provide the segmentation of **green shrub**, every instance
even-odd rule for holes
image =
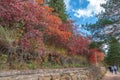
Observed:
[[[7,60],[7,55],[3,54],[0,56],[0,63],[5,63]]]
[[[28,68],[31,69],[36,69],[36,67],[35,63],[31,62],[28,64]]]

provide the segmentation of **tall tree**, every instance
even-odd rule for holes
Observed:
[[[120,28],[119,26],[120,24],[120,18],[119,20],[120,16],[120,11],[119,10],[120,6],[118,5],[120,5],[120,1],[118,0],[107,0],[107,3],[102,5],[103,8],[104,6],[105,12],[102,13],[98,15],[98,20],[95,24],[87,25],[86,25],[89,31],[90,30],[92,34],[95,38],[103,38],[101,39],[109,38],[109,36],[113,36],[117,39],[120,40],[119,33],[120,35],[120,30],[119,32]]]
[[[106,63],[110,65],[111,65],[115,64],[120,65],[120,44],[115,38],[111,38],[109,42],[109,48],[108,53],[105,59]]]
[[[57,13],[62,20],[64,22],[68,21],[67,20],[66,8],[65,5],[64,0],[50,0],[49,2],[49,6],[53,8],[54,8],[54,12]]]
[[[119,12],[120,5],[120,1],[118,0],[108,0],[106,4],[102,6],[105,8],[105,12],[103,14],[99,15],[101,19],[102,17],[103,19],[103,17],[108,19],[109,20],[113,21],[112,22],[112,23],[104,25],[104,34],[108,36],[112,36],[116,38],[118,40],[120,40],[119,33],[120,35],[120,30],[119,32],[120,26],[119,27],[120,23],[120,18],[119,20],[120,16],[120,10]]]

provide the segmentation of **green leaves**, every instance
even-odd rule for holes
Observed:
[[[113,40],[111,40],[109,47],[108,53],[105,60],[107,64],[113,65],[114,64],[120,64],[120,43],[116,42],[115,39]]]
[[[65,22],[66,22],[68,17],[65,10],[65,5],[64,0],[50,0],[49,5],[50,7],[54,8],[54,12],[57,13],[64,23]]]
[[[17,36],[17,34],[15,30],[9,30],[6,28],[2,28],[4,27],[0,26],[0,40],[3,40],[9,43],[10,45],[14,40],[15,42],[15,40]]]

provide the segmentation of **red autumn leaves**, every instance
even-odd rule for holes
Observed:
[[[70,23],[63,23],[61,19],[58,16],[58,14],[53,13],[53,9],[48,6],[42,5],[39,4],[43,4],[43,0],[1,0],[0,3],[0,16],[1,20],[0,22],[1,26],[12,29],[16,30],[18,27],[20,31],[22,31],[22,34],[19,35],[21,35],[17,41],[21,42],[20,43],[20,46],[25,47],[25,49],[32,50],[36,49],[39,50],[44,47],[43,44],[43,36],[44,34],[48,35],[44,37],[50,42],[51,40],[52,42],[52,44],[64,44],[68,41],[71,36],[72,35],[71,30],[66,29],[70,27],[70,29],[71,29],[72,26],[67,26],[64,24],[72,24]],[[25,28],[23,29],[25,30],[21,30],[21,29]],[[55,42],[57,43],[54,43]]]
[[[39,4],[43,4],[43,0],[1,0],[0,3],[0,25],[7,28],[17,30],[15,29],[19,28],[22,33],[18,41],[20,44],[18,45],[24,48],[24,49],[28,51],[33,52],[37,50],[39,53],[43,53],[44,51],[44,43],[46,39],[50,44],[54,44],[59,46],[62,45],[66,50],[67,51],[72,54],[80,54],[88,55],[89,49],[90,39],[86,37],[80,35],[76,35],[74,34],[73,25],[72,21],[69,20],[64,23],[58,16],[60,14],[53,13],[53,10],[55,9],[48,7],[50,6],[41,5]],[[103,53],[96,49],[91,49],[90,52],[89,58],[92,63],[96,63],[96,61],[100,62],[101,61],[102,61],[104,57]],[[96,59],[96,52],[97,54],[97,60]],[[44,34],[45,40],[43,37]],[[21,30],[22,28],[25,30]]]
[[[73,54],[80,54],[87,55],[89,48],[90,41],[89,38],[84,37],[79,35],[74,36],[76,35],[72,36],[68,44],[67,43],[68,49],[68,51]]]
[[[98,48],[94,48],[90,50],[89,58],[90,62],[94,64],[102,62],[104,59],[104,53],[100,50]]]

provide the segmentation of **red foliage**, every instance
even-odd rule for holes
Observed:
[[[53,13],[53,9],[47,6],[39,5],[43,3],[43,0],[1,0],[0,3],[0,24],[5,27],[12,28],[10,29],[21,27],[19,28],[24,28],[24,32],[22,34],[20,41],[21,46],[27,50],[30,51],[38,50],[39,52],[43,51],[44,46],[43,44],[42,35],[45,33],[47,35],[46,37],[48,41],[54,44],[61,45],[59,44],[65,45],[67,44],[68,51],[73,54],[77,54],[86,53],[84,52],[88,50],[89,39],[82,36],[74,36],[72,37],[73,32],[72,29],[73,26],[71,21],[65,22],[67,23],[62,23],[61,19],[57,16],[59,15]]]
[[[72,34],[70,30],[72,26],[70,22],[66,23],[63,24],[60,18],[56,15],[49,14],[47,17],[47,20],[48,26],[46,30],[46,33],[48,37],[47,39],[48,39],[50,43],[59,44],[57,45],[61,44],[64,44],[68,41],[71,36],[71,34]],[[48,13],[52,13],[53,9],[52,9],[48,7],[45,8],[50,12]]]
[[[52,36],[52,42],[50,43],[58,43],[56,44],[62,43],[60,44],[64,43],[63,44],[67,42],[69,39],[71,35],[71,32],[64,31],[57,29],[59,28],[48,27],[48,38],[49,40]]]
[[[68,20],[68,21],[59,26],[59,29],[62,31],[72,32],[70,33],[74,32],[71,30],[73,30],[73,26],[74,26],[72,21],[70,20]]]
[[[84,37],[80,35],[76,36],[73,36],[70,40],[67,45],[68,49],[68,51],[72,54],[84,54],[84,56],[86,52],[87,54],[88,50],[88,49],[90,42],[89,38]]]
[[[6,26],[7,25],[9,27],[16,27],[18,26],[14,24],[17,23],[22,23],[22,25],[24,25],[26,27],[33,26],[31,27],[35,26],[39,26],[37,25],[42,26],[46,26],[47,23],[45,22],[47,18],[48,12],[44,6],[40,6],[39,4],[33,4],[35,3],[28,1],[30,0],[1,0],[0,3],[0,15],[1,19],[0,23],[2,26]]]
[[[37,0],[35,1],[39,4],[43,4],[44,0]]]
[[[43,51],[44,46],[43,45],[42,34],[39,30],[39,28],[42,28],[43,26],[47,26],[46,16],[48,15],[48,12],[44,6],[41,6],[38,4],[33,3],[34,0],[1,0],[0,3],[0,24],[5,27],[13,29],[24,27],[24,34],[23,32],[20,40],[20,42],[21,46],[29,51],[32,51],[37,49],[39,52]]]
[[[104,53],[97,48],[92,49],[90,51],[89,58],[90,62],[94,64],[99,63],[104,60]]]
[[[26,51],[31,52],[37,51],[38,52],[42,54],[44,53],[44,46],[42,38],[42,33],[38,30],[32,29],[26,33],[23,37],[20,42],[20,46],[22,46]]]
[[[23,13],[25,13],[24,10],[23,3],[19,0],[1,0],[0,3],[0,17],[1,19],[0,24],[4,26],[5,25],[6,26],[10,26],[11,23],[15,23],[20,21],[23,17]]]
[[[40,43],[39,45],[40,47],[44,47],[40,45],[44,43],[42,43],[42,37],[41,35],[43,34],[44,30],[48,36],[48,40],[53,42],[54,44],[65,43],[68,41],[71,36],[71,32],[70,32],[69,28],[71,28],[70,23],[62,24],[62,22],[60,18],[56,15],[55,15],[51,12],[55,9],[53,9],[47,6],[38,5],[41,4],[42,4],[43,0],[1,0],[0,5],[0,17],[1,19],[0,24],[5,27],[11,28],[24,27],[24,32],[22,34],[20,41],[22,46],[27,49],[29,50],[33,50],[34,48],[38,49],[38,45],[38,43]],[[31,40],[31,38],[34,43],[33,37],[35,40],[36,38],[36,43],[32,44]],[[43,27],[44,29],[41,33],[40,31]],[[35,47],[33,46],[37,46],[37,47]],[[36,1],[37,3],[34,2]],[[38,2],[39,4],[37,4]],[[19,24],[21,25],[18,25]],[[36,31],[38,32],[35,32]],[[57,43],[54,43],[55,42]]]

